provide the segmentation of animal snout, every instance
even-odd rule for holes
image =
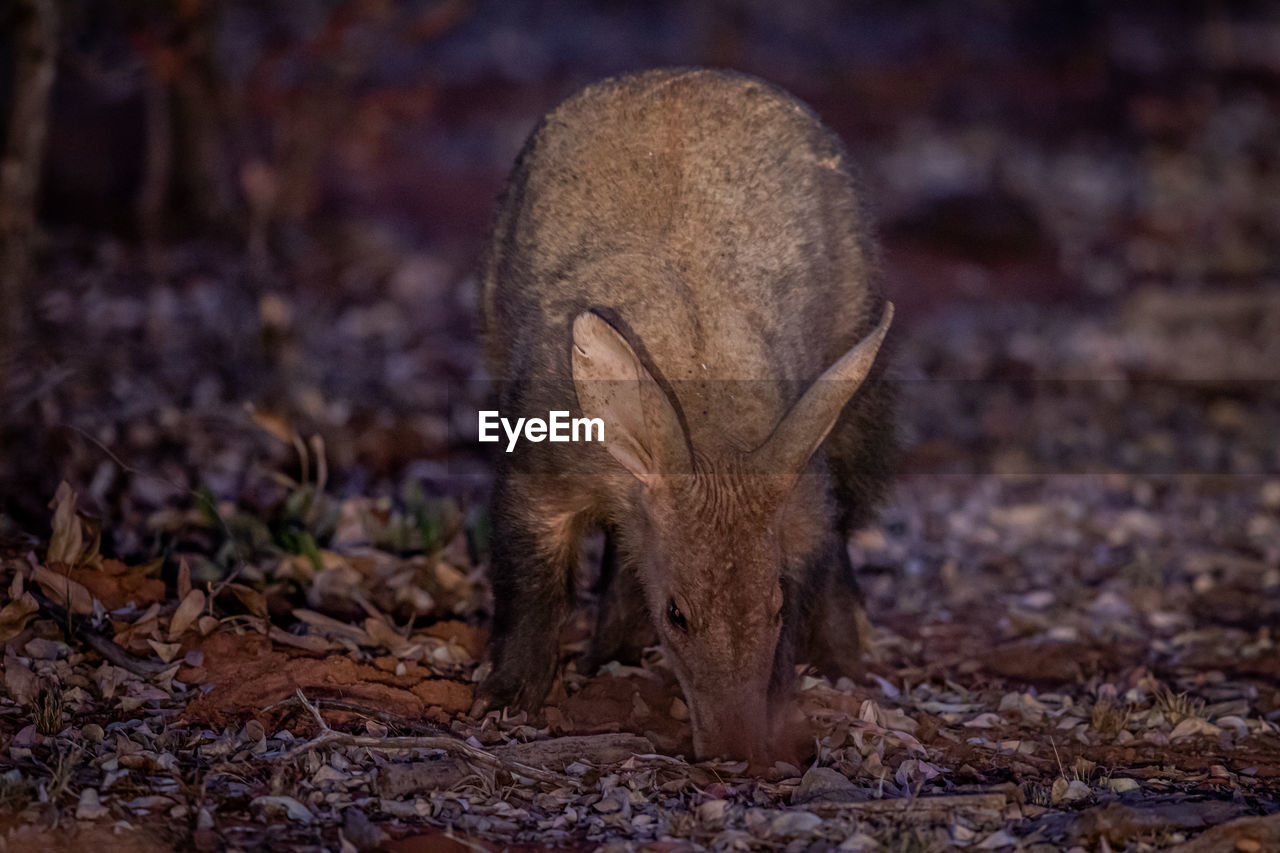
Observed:
[[[746,695],[740,693],[718,697],[701,703],[695,698],[690,704],[695,752],[699,759],[721,758],[728,759],[746,759],[754,766],[766,766],[772,763],[771,723],[768,706],[762,689],[758,694]]]

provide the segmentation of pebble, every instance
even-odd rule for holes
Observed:
[[[799,785],[792,795],[792,803],[797,804],[806,803],[819,798],[839,798],[843,799],[848,797],[833,797],[833,795],[846,795],[857,791],[857,787],[841,773],[829,767],[813,767],[804,774]]]

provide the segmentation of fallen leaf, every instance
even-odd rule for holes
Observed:
[[[394,653],[404,648],[407,644],[407,640],[399,633],[383,617],[369,617],[364,622],[365,632],[375,645],[381,646]]]
[[[45,566],[36,565],[32,573],[33,577],[49,597],[61,606],[78,615],[90,615],[94,608],[92,595],[84,586],[64,575],[60,574]]]
[[[180,643],[162,643],[148,638],[147,642],[160,658],[163,662],[168,663],[172,661],[180,649]]]
[[[27,656],[37,660],[55,660],[65,646],[56,641],[41,637],[35,637],[28,641],[22,649]]]
[[[20,705],[31,704],[39,693],[40,685],[38,677],[18,658],[11,654],[6,654],[4,661],[4,675],[5,687],[11,698]]]
[[[295,609],[292,614],[300,620],[318,632],[336,637],[349,639],[363,646],[371,646],[375,644],[365,630],[359,626],[353,625],[308,609]]]
[[[83,530],[76,512],[77,495],[67,482],[63,480],[58,487],[54,498],[49,506],[55,510],[52,524],[53,530],[46,558],[49,563],[64,563],[70,566],[76,565],[83,551]]]
[[[836,849],[845,853],[870,853],[883,849],[881,844],[875,837],[860,831],[845,839]]]
[[[785,812],[777,816],[770,824],[770,834],[779,837],[789,837],[809,832],[821,825],[823,821],[821,817],[816,814],[805,811],[796,811],[794,812]]]
[[[1220,733],[1221,729],[1217,726],[1203,719],[1191,717],[1181,721],[1168,736],[1171,740],[1198,735],[1205,735],[1214,736]]]
[[[205,605],[205,595],[203,591],[198,589],[191,589],[182,601],[171,619],[168,635],[169,641],[176,641],[194,623],[201,613]]]
[[[312,652],[323,652],[335,647],[335,643],[327,638],[312,634],[292,634],[273,625],[268,630],[269,639],[282,644]]]
[[[1018,844],[1018,839],[1002,829],[989,836],[977,845],[977,849],[990,850],[997,850],[1006,847],[1014,846]]]
[[[698,805],[696,813],[699,821],[707,825],[716,826],[722,823],[726,815],[729,805],[728,801],[721,799],[712,799]]]
[[[149,576],[154,572],[154,565],[127,566],[116,559],[103,560],[100,567],[77,566],[69,569],[67,576],[84,587],[110,612],[131,604],[145,606],[166,600],[166,587],[159,578]]]
[[[285,796],[260,796],[252,800],[250,806],[262,809],[267,815],[284,814],[291,819],[303,823],[310,823],[314,816],[308,808],[296,799]]]
[[[799,785],[792,794],[792,803],[797,804],[807,803],[813,800],[848,799],[856,790],[856,786],[843,774],[829,767],[813,767],[804,774]]]
[[[302,446],[302,440],[297,431],[282,417],[258,409],[250,404],[246,406],[246,410],[255,425],[284,444],[296,447]]]
[[[1068,780],[1060,776],[1054,782],[1051,789],[1051,801],[1055,804],[1076,802],[1088,798],[1091,794],[1089,787],[1079,780]]]
[[[75,814],[76,820],[96,820],[109,815],[109,809],[101,804],[98,791],[94,788],[85,788],[80,795]]]
[[[241,584],[231,584],[230,589],[236,597],[253,615],[263,619],[269,618],[269,611],[265,596],[259,591],[251,587]]]
[[[22,632],[31,618],[38,610],[38,605],[33,596],[28,592],[22,592],[20,596],[10,601],[0,611],[0,644],[5,643]]]

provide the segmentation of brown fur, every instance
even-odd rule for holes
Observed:
[[[771,706],[788,694],[795,655],[834,676],[857,669],[859,649],[855,617],[861,607],[844,537],[872,508],[887,477],[892,439],[889,390],[881,380],[860,385],[884,333],[872,245],[841,143],[801,103],[761,81],[727,72],[661,70],[609,80],[587,88],[547,115],[526,144],[502,198],[482,272],[482,325],[491,373],[500,381],[499,407],[505,417],[539,416],[560,409],[605,416],[606,444],[523,444],[504,458],[494,494],[494,670],[482,685],[477,710],[500,705],[538,709],[556,674],[558,632],[569,609],[578,540],[591,525],[603,525],[610,535],[596,661],[657,636],[686,692],[699,754],[765,754]],[[805,393],[821,374],[831,394]],[[674,603],[688,625],[667,618]]]

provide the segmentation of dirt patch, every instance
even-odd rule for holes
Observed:
[[[301,691],[314,698],[330,698],[363,705],[409,719],[421,719],[433,707],[448,715],[465,711],[472,702],[472,685],[431,676],[430,671],[414,665],[412,671],[399,676],[375,664],[362,664],[341,656],[317,657],[275,646],[270,639],[255,633],[215,633],[190,649],[203,659],[200,667],[184,666],[177,671],[179,680],[198,686],[201,692],[186,708],[183,719],[194,724],[219,726],[240,722]]]

